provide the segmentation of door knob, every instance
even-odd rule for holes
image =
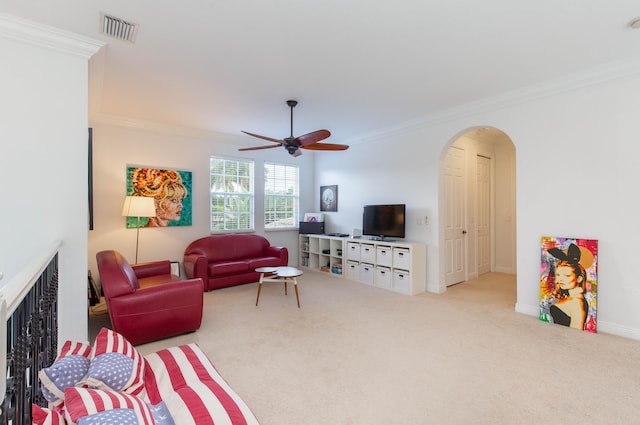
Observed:
[[[463,236],[465,234],[467,234],[467,232],[468,231],[464,230],[462,232]]]

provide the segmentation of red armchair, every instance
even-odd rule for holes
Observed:
[[[171,265],[168,260],[130,265],[118,251],[109,250],[96,253],[98,269],[111,323],[113,330],[121,334],[135,345],[194,331],[200,327],[202,319],[204,286],[201,278],[184,280],[171,273]]]

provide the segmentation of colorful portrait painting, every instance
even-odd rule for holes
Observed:
[[[540,279],[540,320],[590,332],[596,333],[597,313],[597,274],[598,244],[597,240],[554,237],[542,237]]]
[[[140,227],[159,227],[188,226],[192,225],[192,172],[179,170],[127,166],[127,196],[142,196],[154,198],[156,217],[144,217],[140,219]],[[127,217],[127,228],[136,228],[139,220],[135,217]]]

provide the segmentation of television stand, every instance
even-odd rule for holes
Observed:
[[[301,268],[317,271],[323,271],[335,277],[342,277],[351,280],[409,295],[425,292],[426,284],[426,247],[423,243],[405,242],[393,242],[388,239],[380,240],[364,239],[372,236],[365,236],[359,239],[315,234],[300,234],[299,239],[299,264]]]

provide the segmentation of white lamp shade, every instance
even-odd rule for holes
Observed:
[[[135,217],[156,217],[154,198],[150,197],[138,196],[126,196],[123,206],[122,211],[122,216]]]

